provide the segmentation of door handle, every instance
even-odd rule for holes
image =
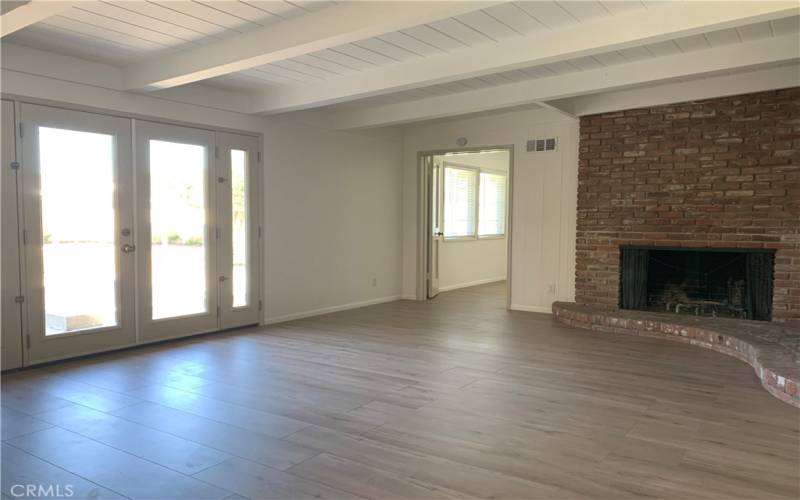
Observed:
[[[131,253],[135,251],[135,245],[127,244],[123,244],[121,248],[122,252],[125,253]]]
[[[434,236],[442,236],[445,234],[442,232],[436,232],[435,231]]]

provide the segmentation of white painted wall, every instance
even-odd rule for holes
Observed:
[[[9,44],[3,44],[2,90],[4,96],[40,99],[67,106],[74,105],[216,128],[236,129],[264,134],[264,238],[265,242],[264,279],[264,322],[270,322],[398,298],[400,293],[402,231],[402,140],[399,133],[390,131],[340,132],[298,124],[281,117],[262,117],[235,111],[244,105],[238,96],[199,86],[180,93],[178,89],[147,94],[125,92],[116,88],[116,68],[30,49],[15,52]]]
[[[439,249],[439,266],[440,290],[444,291],[507,279],[507,238],[503,238],[460,240],[442,240]],[[451,156],[435,156],[433,161],[441,164],[447,162],[504,172],[508,171],[510,156],[508,150],[488,153],[473,153]]]
[[[318,129],[281,120],[269,120],[265,129],[266,275],[266,321],[273,322],[320,312],[337,310],[350,305],[367,304],[399,298],[401,269],[402,171],[402,144],[399,135],[371,136]]]
[[[578,125],[576,120],[549,109],[532,109],[407,127],[404,137],[403,220],[403,297],[415,298],[419,290],[417,267],[419,255],[419,171],[416,152],[454,148],[457,137],[467,137],[469,147],[486,147],[514,144],[513,158],[511,300],[513,309],[548,312],[554,300],[574,300],[574,264],[577,191],[577,153]],[[527,139],[554,135],[559,139],[559,151],[548,153],[525,153]]]

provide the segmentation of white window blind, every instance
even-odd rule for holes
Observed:
[[[444,237],[474,237],[476,233],[476,204],[478,176],[478,171],[474,169],[446,166],[444,170]]]
[[[506,175],[482,171],[480,172],[479,214],[478,216],[479,226],[478,236],[499,236],[505,234],[507,179]]]

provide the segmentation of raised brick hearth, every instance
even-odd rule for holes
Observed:
[[[772,318],[776,323],[800,319],[800,88],[774,91],[581,117],[576,270],[576,301],[609,309],[618,306],[620,245],[680,247],[776,249]]]
[[[557,302],[553,304],[553,314],[559,322],[573,326],[601,332],[621,333],[668,339],[710,349],[733,356],[750,364],[766,390],[776,397],[796,407],[800,407],[800,329],[785,324],[677,315],[673,314],[620,310],[611,310],[606,307]]]

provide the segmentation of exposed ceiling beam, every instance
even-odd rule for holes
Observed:
[[[267,114],[305,109],[377,95],[442,83],[567,59],[596,54],[649,43],[800,14],[797,2],[726,2],[724,6],[717,2],[676,2],[603,19],[543,34],[512,38],[498,43],[479,45],[472,48],[382,67],[328,80],[319,84],[278,88],[253,96],[254,112]]]
[[[794,35],[773,38],[634,62],[556,76],[439,96],[408,102],[388,104],[335,113],[333,120],[337,129],[348,129],[392,125],[518,106],[653,83],[686,78],[695,78],[768,65],[787,64],[800,60],[800,48]],[[795,85],[800,84],[797,66],[793,65],[786,73],[793,78]]]
[[[70,9],[78,2],[68,1],[34,1],[24,2],[2,2],[3,6],[0,18],[0,37],[4,37],[47,18]]]
[[[453,1],[386,2],[372,1],[368,2],[347,2],[251,31],[194,49],[151,59],[124,68],[123,81],[126,89],[163,89],[253,68],[278,61],[334,47],[480,9],[497,2]]]
[[[744,94],[800,86],[800,62],[781,66],[738,72],[689,80],[658,84],[641,87],[580,96],[547,102],[551,108],[575,116],[581,116],[642,107],[663,105],[672,103]]]

